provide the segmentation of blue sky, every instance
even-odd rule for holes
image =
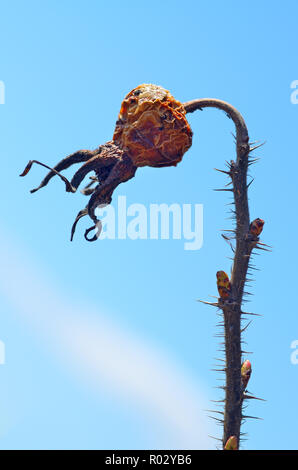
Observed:
[[[82,194],[66,194],[59,179],[33,196],[28,192],[44,177],[44,169],[35,167],[24,180],[17,177],[29,159],[39,159],[51,166],[77,149],[94,148],[111,139],[123,96],[140,83],[162,84],[180,101],[209,96],[229,101],[244,114],[251,139],[267,142],[256,154],[261,161],[250,169],[255,181],[250,190],[250,218],[261,217],[266,221],[262,239],[273,247],[273,251],[254,258],[258,269],[248,310],[264,315],[255,319],[245,336],[253,367],[249,390],[267,401],[250,403],[249,413],[265,420],[248,422],[243,429],[250,435],[242,447],[252,449],[296,448],[298,366],[291,363],[291,343],[298,338],[296,292],[297,184],[297,138],[298,105],[291,104],[291,83],[297,79],[297,22],[298,6],[296,1],[262,3],[254,0],[245,5],[235,1],[167,1],[160,2],[38,1],[1,3],[0,36],[0,79],[5,85],[5,105],[0,105],[1,197],[1,297],[0,338],[6,345],[6,362],[0,366],[0,448],[143,448],[216,447],[207,434],[222,434],[206,417],[202,409],[210,407],[209,399],[219,399],[217,374],[210,371],[217,355],[216,312],[195,301],[216,295],[215,272],[220,269],[230,272],[229,249],[219,234],[221,228],[232,228],[227,212],[228,195],[212,191],[226,183],[223,175],[212,170],[234,157],[233,126],[223,113],[211,109],[188,116],[194,133],[193,145],[176,168],[139,168],[135,178],[119,187],[115,195],[126,195],[128,203],[204,204],[204,243],[199,251],[185,251],[181,240],[103,240],[91,245],[83,240],[84,220],[78,228],[73,244],[68,241],[73,218],[86,202]]]

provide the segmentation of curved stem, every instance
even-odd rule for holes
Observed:
[[[197,110],[202,110],[207,107],[213,107],[221,110],[227,113],[229,118],[233,119],[236,129],[236,138],[239,143],[247,143],[249,138],[247,128],[244,119],[238,110],[234,107],[225,101],[211,98],[204,98],[190,101],[183,104],[184,107],[187,113],[193,112]],[[237,153],[237,159],[238,157],[238,151]]]
[[[233,183],[236,223],[236,244],[231,279],[231,300],[219,302],[219,307],[223,310],[225,335],[226,373],[225,400],[224,420],[223,447],[230,436],[236,436],[239,443],[241,422],[243,418],[242,414],[243,392],[241,385],[241,361],[242,357],[241,344],[241,309],[244,288],[251,252],[255,244],[248,236],[250,222],[247,192],[247,180],[248,158],[250,150],[248,132],[244,119],[237,109],[226,102],[210,98],[192,100],[183,104],[187,113],[207,107],[215,107],[225,112],[234,122],[236,129],[236,142],[237,160],[230,162],[229,174]]]

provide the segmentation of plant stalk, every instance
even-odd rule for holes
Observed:
[[[231,161],[228,173],[232,180],[235,207],[236,225],[236,242],[231,279],[231,292],[230,299],[226,301],[219,300],[218,306],[222,309],[224,318],[226,367],[225,404],[223,424],[223,449],[230,436],[236,436],[238,444],[240,440],[240,431],[242,419],[243,390],[241,384],[241,363],[242,359],[241,342],[241,319],[244,288],[252,250],[256,243],[248,237],[250,221],[247,191],[247,173],[250,149],[248,132],[244,119],[237,109],[226,102],[210,98],[193,100],[183,104],[187,113],[209,107],[214,107],[223,111],[233,120],[236,128],[236,150],[237,156],[236,161]]]

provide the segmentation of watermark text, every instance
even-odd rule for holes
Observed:
[[[293,80],[291,84],[291,89],[295,90],[291,93],[291,97],[290,97],[292,105],[293,104],[298,104],[298,80]]]
[[[293,352],[291,354],[291,363],[294,365],[298,365],[298,340],[293,340],[291,344],[291,349],[293,349]]]
[[[5,363],[5,344],[4,342],[0,340],[0,365],[4,365]]]
[[[3,104],[5,104],[5,84],[4,82],[0,80],[0,105]]]
[[[159,239],[164,240],[184,240],[184,250],[199,250],[203,244],[203,204],[180,204],[174,203],[169,205],[164,203],[160,204],[149,204],[149,206],[137,203],[127,205],[126,196],[118,196],[117,206],[111,205],[97,208],[96,216],[100,219],[101,231],[99,235],[99,239],[124,239],[128,238],[132,240],[155,240]]]

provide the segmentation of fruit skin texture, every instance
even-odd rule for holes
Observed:
[[[263,219],[257,218],[251,222],[249,229],[250,234],[254,235],[255,236],[259,236],[261,233],[263,229],[264,223],[265,223]]]
[[[184,154],[190,147],[192,143],[192,132],[186,117],[186,113],[183,105],[172,96],[169,91],[159,86],[151,84],[142,84],[131,91],[125,98],[122,103],[113,138],[114,143],[127,152],[136,167],[147,166],[156,167],[171,166],[175,166],[181,161]]]
[[[225,445],[224,450],[238,450],[238,444],[236,436],[230,436]]]

